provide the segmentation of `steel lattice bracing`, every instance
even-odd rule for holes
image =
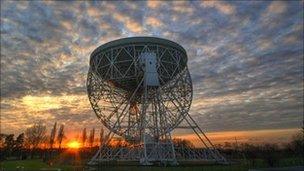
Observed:
[[[149,88],[147,96],[146,113],[147,128],[149,128],[149,135],[156,138],[163,134],[172,130],[182,119],[183,114],[177,111],[182,110],[185,114],[189,110],[192,98],[192,87],[188,68],[180,69],[180,55],[178,51],[173,49],[167,49],[163,47],[158,47],[158,45],[149,45],[151,46],[142,45],[141,51],[134,53],[135,46],[127,47],[123,47],[114,51],[118,52],[125,51],[136,56],[130,56],[127,61],[118,60],[114,57],[112,61],[104,66],[100,66],[98,60],[94,61],[88,75],[88,80],[87,84],[89,97],[92,106],[97,116],[106,127],[117,134],[131,141],[140,141],[140,123],[141,109],[143,104],[142,99],[144,83],[143,81],[144,73],[139,61],[140,54],[148,52],[157,54],[157,68],[159,73],[159,81],[164,85],[158,88]],[[120,74],[121,67],[117,68],[115,64],[119,64],[127,62],[131,66]],[[166,60],[162,60],[165,52],[169,52]],[[166,68],[169,58],[172,68]],[[133,88],[125,88],[124,85],[129,86]],[[101,54],[101,59],[106,57]],[[154,50],[149,49],[154,46]],[[115,85],[119,83],[123,85]],[[107,50],[112,52],[112,49]],[[106,68],[104,70],[99,68]],[[173,93],[175,98],[173,100]]]
[[[177,164],[177,159],[199,159],[221,161],[225,161],[189,114],[189,111],[192,100],[192,84],[189,71],[186,65],[187,61],[187,56],[185,50],[179,45],[175,43],[164,39],[152,38],[129,38],[108,43],[98,48],[91,54],[90,65],[87,82],[87,89],[90,102],[94,111],[99,119],[110,131],[108,137],[115,134],[123,138],[132,145],[127,148],[111,148],[105,142],[89,163],[92,164],[102,161],[118,160],[127,161],[140,161],[141,164],[148,165],[155,161],[166,162],[173,164]],[[179,125],[182,121],[187,123],[190,127],[197,135],[206,148],[200,151],[194,149],[180,149],[174,146],[171,136],[171,131]]]

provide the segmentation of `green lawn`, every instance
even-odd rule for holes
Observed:
[[[226,165],[209,165],[189,166],[180,166],[170,167],[144,166],[109,166],[107,167],[103,166],[98,170],[113,171],[248,171],[248,169],[269,167],[263,160],[259,159],[257,161],[256,159],[255,167],[250,167],[246,162],[242,162],[238,164]],[[276,166],[276,167],[297,166],[303,165],[303,159],[297,158],[287,158],[285,159],[281,159],[277,165]]]
[[[244,166],[236,165],[226,166],[222,166],[215,165],[211,166],[189,166],[181,167],[183,166],[169,167],[145,166],[116,166],[100,167],[100,169],[98,170],[115,171],[167,171],[242,171],[249,170]],[[9,161],[5,161],[1,163],[1,168],[2,168],[9,171],[10,170],[16,170],[18,166],[20,167],[24,167],[24,170],[38,170],[49,169],[53,168],[54,170],[57,168],[63,170],[75,170],[75,167],[71,166],[61,166],[55,165],[51,167],[46,164],[41,161],[43,160],[39,160],[35,159],[37,160]]]
[[[40,170],[53,168],[54,169],[59,168],[62,170],[73,170],[73,167],[71,166],[62,166],[53,165],[55,166],[51,166],[41,161],[43,160],[38,159],[34,159],[32,160],[25,160],[7,161],[1,162],[1,169],[8,170],[8,171],[13,170],[17,170],[19,166],[19,168],[24,168],[24,171]]]
[[[100,171],[101,170],[112,171],[248,171],[248,168],[245,166],[236,165],[232,166],[222,166],[216,165],[218,166],[184,166],[166,167],[156,167],[146,166],[148,167],[142,166],[130,166],[124,167],[126,166],[110,167],[101,167]]]
[[[245,164],[235,164],[233,165],[214,165],[192,166],[182,166],[168,167],[146,166],[109,166],[105,167],[105,166],[100,167],[99,170],[112,171],[248,171],[249,166]],[[32,160],[25,160],[9,161],[5,161],[1,163],[1,168],[4,171],[17,170],[18,167],[23,167],[25,171],[31,171],[47,169],[54,169],[52,170],[59,169],[69,171],[82,170],[81,167],[77,167],[69,165],[59,165],[49,166],[45,163],[38,159]],[[291,158],[293,159],[284,159],[280,160],[279,167],[287,166],[296,166],[303,165],[303,161],[300,159]],[[267,167],[262,160],[257,160],[255,168]]]

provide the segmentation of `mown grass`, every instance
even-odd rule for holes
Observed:
[[[249,168],[258,168],[268,167],[266,163],[262,160],[256,160],[255,166],[253,167],[247,163],[243,161],[237,164],[225,165],[211,165],[189,166],[173,166],[169,167],[147,166],[103,166],[96,168],[97,170],[114,171],[248,171]],[[69,171],[82,170],[83,168],[82,166],[62,165],[54,165],[50,166],[38,159],[31,160],[25,160],[7,161],[1,162],[1,170],[6,171],[16,170],[22,166],[24,171],[32,171],[44,169],[60,169],[64,171]],[[303,165],[303,159],[299,158],[288,158],[286,159],[281,159],[277,166],[278,167],[292,166],[296,166]]]
[[[146,166],[130,166],[124,167],[126,166],[110,167],[103,167],[99,168],[99,170],[114,171],[248,171],[248,169],[246,166],[238,165],[231,165],[227,166],[219,165],[215,165],[213,166],[183,166],[165,167]]]
[[[57,168],[63,170],[73,170],[73,166],[65,165],[56,165],[50,166],[42,161],[41,159],[33,159],[31,160],[23,160],[5,161],[1,162],[0,167],[1,165],[1,169],[5,171],[18,170],[18,169],[21,170],[23,169],[25,171],[32,171],[44,169],[51,169],[51,168],[55,169]]]

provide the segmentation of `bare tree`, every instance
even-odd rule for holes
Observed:
[[[87,139],[86,128],[84,128],[82,134],[82,147],[85,147],[85,144]]]
[[[173,141],[174,144],[179,147],[188,148],[194,148],[195,147],[193,143],[190,141],[186,139],[176,138],[174,138]]]
[[[104,130],[102,126],[100,132],[100,137],[99,142],[100,140],[100,146],[103,144],[104,140]]]
[[[1,154],[0,158],[3,159],[4,157],[8,157],[12,155],[13,154],[19,157],[21,156],[21,152],[23,148],[24,142],[24,133],[21,133],[16,139],[15,141],[14,136],[14,134],[4,135],[6,134],[1,134],[2,137],[5,137],[5,141],[3,143],[3,149],[0,150]]]
[[[21,159],[23,155],[24,141],[25,137],[24,133],[20,133],[22,134],[19,134],[15,141],[14,151],[16,151],[19,158]]]
[[[36,123],[31,127],[26,129],[25,133],[27,142],[29,142],[30,146],[30,148],[37,148],[40,144],[40,143],[44,141],[46,137],[46,126],[40,123]]]
[[[5,153],[7,156],[11,156],[13,149],[15,145],[14,134],[10,134],[6,136],[5,139],[4,145],[5,149]]]
[[[55,142],[55,138],[56,132],[57,122],[55,122],[55,123],[52,130],[51,131],[49,145],[50,143],[50,149],[53,149],[53,146]]]
[[[279,163],[279,159],[280,159],[278,155],[279,148],[277,144],[266,144],[262,146],[263,153],[262,158],[265,162],[266,163],[271,167],[273,167]]]
[[[304,126],[299,132],[292,136],[292,139],[290,143],[289,144],[291,148],[292,152],[293,150],[294,155],[301,157],[304,157]]]
[[[59,145],[59,149],[61,149],[62,140],[65,138],[64,131],[64,125],[62,124],[59,129],[58,131],[57,140]]]
[[[4,146],[4,142],[6,141],[4,141],[6,136],[8,135],[0,133],[0,148],[3,148]]]
[[[16,139],[15,144],[15,148],[19,149],[23,148],[25,136],[24,133],[21,133],[21,135],[20,133]]]
[[[95,128],[93,128],[90,132],[89,139],[89,143],[90,147],[93,147],[95,134]]]
[[[36,123],[32,126],[26,129],[25,133],[26,137],[26,140],[29,145],[30,148],[32,152],[31,155],[32,158],[33,156],[33,151],[38,148],[38,147],[41,143],[45,141],[46,137],[46,126],[39,122],[40,123]]]

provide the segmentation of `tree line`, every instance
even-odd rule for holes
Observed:
[[[56,132],[57,123],[55,123],[50,136],[47,135],[47,129],[45,125],[43,123],[39,122],[26,129],[24,133],[19,134],[15,140],[14,135],[15,134],[0,134],[0,148],[1,154],[0,159],[3,159],[2,160],[6,158],[14,157],[18,159],[24,159],[28,157],[29,155],[32,159],[36,153],[40,152],[42,149],[46,149],[48,145],[51,150],[56,141],[58,143],[58,147],[60,150],[62,142],[65,137],[64,130],[64,124],[60,125],[57,135]]]
[[[39,122],[26,129],[25,132],[20,134],[15,139],[14,134],[0,134],[1,141],[0,142],[0,160],[13,158],[18,159],[34,158],[36,157],[44,159],[48,161],[63,152],[62,144],[64,139],[66,138],[64,130],[64,126],[62,123],[59,127],[56,121],[51,129],[49,134],[47,134],[47,128],[43,123]],[[280,146],[276,144],[268,144],[232,143],[226,143],[223,145],[217,145],[216,147],[224,156],[230,160],[246,160],[250,165],[255,166],[258,159],[263,159],[270,166],[274,166],[282,158],[297,158],[304,159],[304,127],[300,132],[294,136],[290,142]],[[120,138],[115,138],[109,139],[109,137],[105,136],[103,128],[101,128],[98,143],[96,143],[95,136],[96,132],[94,127],[89,131],[84,127],[78,140],[81,144],[80,154],[81,158],[85,159],[89,158],[94,154],[98,147],[108,141],[108,140],[112,142],[108,147],[128,147],[129,143]],[[180,139],[174,138],[173,142],[176,148],[180,147],[190,148],[195,148],[194,144],[190,141],[185,139]]]
[[[248,165],[252,167],[256,166],[259,160],[262,160],[267,166],[272,167],[278,166],[278,165],[282,159],[290,159],[297,164],[304,165],[304,126],[298,133],[294,134],[289,142],[281,144],[271,143],[260,144],[244,143],[237,143],[237,141],[234,143],[230,143],[226,142],[225,144],[221,145],[217,145],[216,148],[229,159],[233,161],[234,160],[242,160],[246,161]]]
[[[47,129],[46,125],[41,122],[38,122],[33,125],[25,130],[24,133],[19,134],[15,139],[15,134],[0,134],[0,160],[8,159],[13,158],[17,159],[36,158],[34,157],[43,158],[49,158],[59,153],[62,149],[63,141],[66,137],[64,130],[64,124],[58,125],[56,121],[51,129],[49,134],[47,133]],[[85,127],[82,131],[82,134],[80,138],[82,148],[88,147],[92,148],[95,144],[95,128],[91,129],[88,135]],[[103,137],[103,129],[101,129],[100,136],[100,142],[102,142],[104,138]]]

